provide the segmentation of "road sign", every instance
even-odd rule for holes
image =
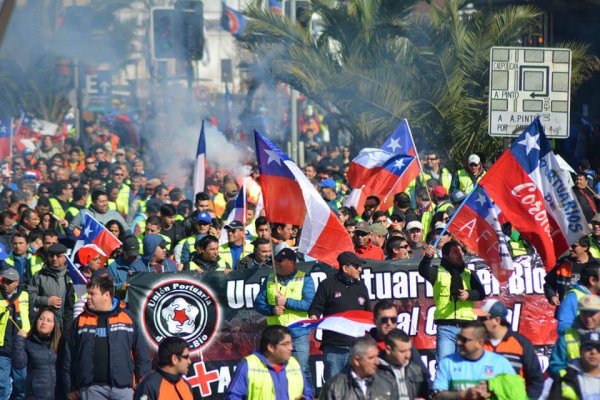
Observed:
[[[571,61],[571,50],[562,48],[493,47],[490,52],[489,107],[489,135],[500,137],[516,137],[539,115],[548,137],[565,139],[569,136]]]
[[[85,86],[87,95],[93,97],[105,98],[111,96],[112,88],[112,73],[109,71],[98,71],[97,74],[89,74],[85,76]]]

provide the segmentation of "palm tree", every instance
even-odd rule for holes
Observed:
[[[492,46],[515,45],[527,34],[528,25],[540,15],[539,11],[530,6],[508,7],[498,11],[483,8],[467,16],[462,13],[465,0],[443,0],[440,5],[430,4],[428,14],[414,12],[415,0],[349,0],[345,2],[313,0],[308,12],[319,15],[322,31],[316,39],[307,27],[275,15],[255,4],[244,10],[251,21],[247,26],[241,45],[253,54],[255,64],[274,80],[286,83],[318,103],[328,111],[339,112],[352,130],[354,147],[379,146],[404,117],[409,119],[420,148],[424,146],[441,150],[457,162],[470,152],[477,151],[490,155],[500,148],[501,142],[487,138],[487,88],[489,69],[489,51]],[[578,85],[600,66],[599,60],[589,55],[587,46],[580,44],[563,44],[573,50],[573,86]]]

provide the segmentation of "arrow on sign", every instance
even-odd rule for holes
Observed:
[[[532,98],[541,97],[547,97],[548,95],[547,91],[544,93],[536,93],[534,92],[530,94],[531,99]]]

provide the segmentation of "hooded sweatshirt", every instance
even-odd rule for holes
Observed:
[[[144,252],[142,257],[134,262],[131,266],[131,270],[139,272],[177,272],[174,262],[167,258],[162,262],[162,268],[150,264],[157,247],[165,241],[160,235],[154,234],[149,234],[144,236],[143,245]]]

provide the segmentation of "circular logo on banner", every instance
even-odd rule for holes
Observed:
[[[207,288],[196,282],[182,279],[171,279],[160,282],[146,297],[143,309],[143,322],[146,333],[156,347],[164,338],[172,336],[180,337],[187,341],[190,347],[190,352],[197,352],[208,344],[216,333],[219,325],[219,310],[213,294]]]

